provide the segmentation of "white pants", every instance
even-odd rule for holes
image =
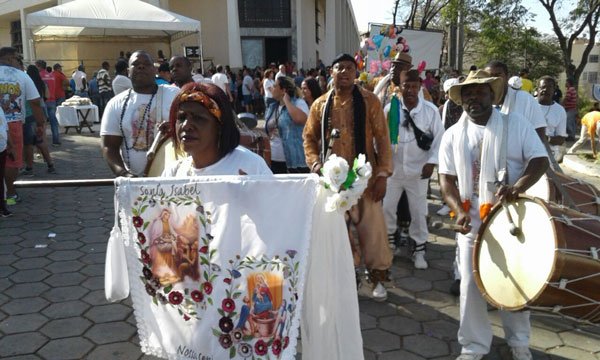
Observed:
[[[460,258],[459,264],[461,276],[460,301],[460,325],[458,333],[458,340],[462,347],[462,354],[487,354],[490,350],[493,334],[488,317],[487,304],[476,285],[473,273],[473,265],[472,261],[474,240],[481,224],[479,217],[479,208],[470,209],[472,231],[468,235],[458,234],[457,238]],[[517,312],[509,312],[500,310],[499,313],[501,317],[506,339],[509,346],[514,347],[528,347],[530,331],[529,311]]]
[[[591,138],[588,132],[588,129],[586,125],[582,124],[581,129],[580,137],[577,142],[574,143],[567,153],[574,153],[578,150],[589,140],[591,140]],[[596,134],[596,139],[593,140],[596,141],[600,140],[600,129],[597,123]]]
[[[428,212],[427,197],[428,179],[412,178],[397,178],[391,177],[387,179],[387,185],[386,194],[383,201],[383,206],[387,231],[388,234],[394,234],[397,230],[397,209],[398,203],[403,191],[406,191],[411,217],[411,223],[409,229],[409,235],[415,241],[417,245],[425,244],[428,239],[428,230],[426,217]]]

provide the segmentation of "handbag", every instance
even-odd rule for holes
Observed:
[[[127,264],[125,255],[125,251],[121,229],[119,228],[118,217],[117,199],[115,197],[115,222],[109,238],[106,252],[105,267],[105,297],[110,302],[115,302],[126,298],[129,294],[130,289],[129,286]]]
[[[413,129],[415,137],[417,144],[422,150],[426,151],[430,150],[433,141],[433,137],[427,133],[418,128],[415,124],[412,118],[406,108],[404,111],[404,115]]]

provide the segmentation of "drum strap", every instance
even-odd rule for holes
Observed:
[[[497,180],[503,184],[507,184],[508,180],[507,165],[507,151],[508,129],[508,115],[504,114],[501,114],[502,118],[503,128],[501,143],[500,156],[499,163],[499,167],[497,175]]]
[[[157,126],[161,124],[162,120],[162,110],[163,90],[161,86],[158,86],[156,97],[157,97],[156,109],[157,111],[156,117],[156,121],[155,123]]]

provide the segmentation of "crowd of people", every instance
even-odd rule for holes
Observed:
[[[490,350],[492,335],[485,304],[472,276],[472,245],[482,220],[497,201],[511,201],[537,181],[553,161],[562,161],[565,141],[575,133],[568,133],[571,106],[578,101],[568,81],[562,106],[556,99],[558,84],[552,76],[541,77],[534,87],[523,70],[517,82],[502,61],[491,61],[482,69],[472,68],[466,77],[455,72],[445,76],[444,81],[431,70],[421,74],[413,68],[411,56],[400,52],[393,60],[389,74],[382,75],[373,89],[357,79],[357,63],[351,55],[341,53],[328,68],[322,65],[309,71],[296,70],[293,63],[233,71],[227,66],[218,65],[201,75],[187,57],[177,56],[156,63],[148,52],[138,50],[117,61],[112,75],[108,61],[89,80],[82,65],[67,79],[58,63],[50,70],[41,59],[25,69],[14,48],[0,48],[0,89],[9,83],[21,88],[18,97],[3,92],[0,133],[0,176],[7,184],[6,202],[2,202],[2,216],[11,215],[7,207],[19,201],[13,185],[21,167],[26,175],[32,170],[34,144],[44,157],[50,173],[55,169],[45,141],[45,123],[51,123],[53,145],[60,145],[55,109],[69,94],[92,99],[101,114],[101,148],[104,159],[115,176],[146,176],[150,165],[146,152],[158,138],[171,139],[175,161],[165,165],[164,176],[231,175],[283,173],[319,173],[329,152],[352,162],[359,154],[365,154],[374,171],[363,198],[346,215],[348,228],[355,227],[358,239],[350,239],[356,267],[366,265],[374,299],[381,302],[387,298],[386,282],[390,279],[390,266],[402,243],[400,223],[412,244],[414,269],[427,269],[426,249],[429,182],[437,166],[445,204],[440,214],[454,213],[459,232],[455,266],[461,313],[458,338],[462,348],[459,360],[479,359]],[[269,167],[260,156],[240,146],[240,129],[235,114],[244,112],[264,117],[271,150]],[[529,359],[529,312],[501,313],[513,359]],[[575,151],[598,129],[599,105],[591,115],[584,117],[581,138],[569,151]],[[498,148],[507,148],[505,172],[499,171]],[[331,135],[335,128],[341,135],[332,141]],[[499,183],[499,188],[490,190],[489,183]],[[362,281],[357,272],[357,285]]]

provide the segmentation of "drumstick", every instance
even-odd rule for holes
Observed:
[[[151,162],[153,160],[156,153],[165,134],[163,134],[163,133],[160,128],[159,128],[153,141],[149,149],[146,154],[147,160]]]
[[[510,227],[509,231],[511,235],[516,236],[520,235],[520,229],[516,226],[508,207],[508,204],[504,201],[501,202],[503,208],[507,215],[507,217]]]

